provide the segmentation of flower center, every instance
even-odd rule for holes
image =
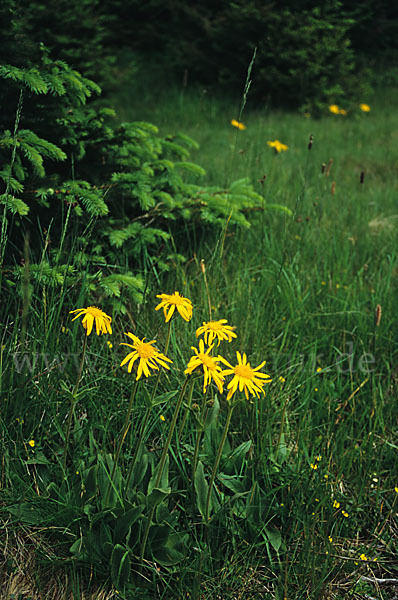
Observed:
[[[213,359],[213,358],[208,355],[203,353],[199,353],[198,357],[202,362],[205,365],[211,370],[216,370],[217,366]]]
[[[95,318],[107,317],[103,311],[94,306],[90,306],[86,309],[87,313],[88,313],[92,315]]]
[[[140,358],[147,359],[152,357],[155,356],[156,352],[155,350],[150,343],[140,343],[140,344],[136,346],[136,350]]]
[[[248,365],[238,365],[234,367],[234,372],[237,376],[251,380],[252,378],[253,380],[253,372],[252,368]]]
[[[208,328],[214,331],[219,331],[223,329],[222,323],[221,325],[220,322],[216,321],[212,321],[207,324]]]
[[[170,303],[176,305],[184,305],[184,298],[182,297],[178,294],[174,294],[170,296]]]

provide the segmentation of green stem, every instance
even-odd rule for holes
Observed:
[[[277,443],[276,448],[277,453],[279,454],[279,448],[282,437],[284,426],[285,417],[288,400],[288,395],[285,400],[282,412],[281,423],[278,439]]]
[[[204,429],[205,421],[207,418],[207,412],[205,412],[207,405],[207,394],[208,388],[207,388],[204,396],[202,405],[199,419],[202,425],[197,429],[195,446],[192,464],[192,483],[194,482],[194,478],[197,465],[200,443],[202,434]]]
[[[191,407],[192,398],[194,385],[194,379],[191,384],[191,386],[189,390],[187,404],[184,413],[183,418],[180,425],[179,430],[177,435],[178,443],[180,442],[181,438],[185,425],[188,413]]]
[[[128,408],[122,430],[119,442],[115,456],[109,484],[106,496],[105,502],[105,506],[107,506],[109,499],[114,477],[118,462],[122,446],[129,429],[132,409],[133,403],[135,398],[136,392],[138,385],[138,381],[136,378],[133,388]]]
[[[206,503],[205,518],[205,522],[208,523],[209,517],[209,511],[211,494],[214,482],[217,472],[220,460],[222,455],[222,451],[225,443],[231,419],[234,406],[232,403],[230,403],[226,421],[221,441],[220,442],[216,458],[213,468],[209,485]]]
[[[85,335],[84,340],[82,353],[80,365],[77,379],[74,387],[72,393],[71,406],[68,418],[66,432],[65,441],[65,445],[63,459],[63,467],[64,473],[66,468],[66,461],[70,435],[72,422],[75,410],[76,400],[77,402],[76,396],[81,378],[86,350],[87,346],[87,335]]]
[[[160,458],[157,476],[153,487],[155,488],[159,487],[168,451],[174,431],[176,423],[186,389],[190,376],[188,375],[185,380],[180,393],[174,412],[167,439]],[[140,556],[140,564],[142,565],[144,555],[149,532],[149,531],[156,506],[153,506],[149,517],[146,526],[141,547]]]
[[[140,429],[139,437],[134,453],[131,464],[129,468],[128,474],[125,487],[126,489],[126,494],[129,487],[130,482],[133,470],[136,463],[137,459],[144,435],[148,422],[152,409],[152,405],[147,407],[144,419]]]
[[[140,428],[139,438],[137,443],[131,464],[129,468],[128,474],[126,482],[126,492],[129,486],[132,474],[139,452],[152,409],[153,407],[153,401],[158,385],[161,373],[163,369],[160,365],[151,395],[150,401],[146,411],[145,416]],[[168,324],[168,328],[164,350],[164,354],[167,355],[170,340],[171,332],[171,326],[172,320],[170,320]]]

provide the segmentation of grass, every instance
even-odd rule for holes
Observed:
[[[70,323],[69,290],[34,289],[34,297],[3,307],[1,426],[2,561],[4,597],[61,598],[148,598],[297,599],[391,598],[396,577],[398,474],[396,465],[398,409],[394,390],[398,379],[396,335],[398,270],[396,264],[397,221],[395,133],[398,129],[395,89],[374,95],[369,115],[352,105],[346,118],[325,113],[321,118],[250,107],[250,95],[242,120],[248,129],[238,132],[229,122],[239,116],[239,99],[216,98],[208,92],[170,89],[159,96],[142,93],[139,104],[122,90],[119,99],[121,119],[150,120],[164,133],[183,132],[201,143],[191,158],[207,170],[206,183],[228,186],[235,180],[249,176],[267,204],[287,205],[294,217],[270,209],[251,213],[252,228],[242,231],[226,225],[222,232],[188,224],[174,239],[189,249],[191,260],[165,276],[142,306],[130,306],[128,315],[114,319],[111,349],[103,339],[90,335],[71,437],[67,471],[62,471],[66,422],[78,370],[83,336],[80,322]],[[180,390],[198,325],[209,319],[209,305],[212,318],[225,318],[236,327],[237,340],[217,350],[233,363],[236,350],[246,352],[253,367],[267,359],[264,370],[274,378],[263,396],[236,404],[212,498],[214,508],[210,524],[204,524],[201,507],[227,413],[225,397],[219,398],[213,389],[203,398],[202,381],[196,381],[185,427],[179,437],[173,436],[169,454],[169,480],[163,479],[159,487],[172,489],[158,505],[143,566],[138,562],[139,546],[152,500],[142,500],[148,490],[174,414],[176,398],[160,395]],[[153,340],[161,350],[168,334],[161,313],[155,313],[155,294],[178,290],[195,303],[193,321],[174,320],[168,352],[175,367],[162,375],[144,433],[145,445],[132,475],[133,489],[119,502],[155,377],[140,385],[132,411],[131,428],[127,431],[118,467],[109,462],[120,438],[132,387],[132,378],[118,366],[125,355],[118,347],[126,330]],[[177,534],[175,550],[183,551],[175,567],[157,553],[166,535],[161,523]],[[198,432],[198,413],[209,418],[201,435],[199,456],[205,479],[191,476],[192,463]],[[121,523],[133,504],[146,503],[142,519],[127,525],[128,535],[119,539]],[[123,587],[123,553],[132,546],[130,583]],[[277,155],[265,142],[276,138],[289,146],[287,151]],[[33,372],[20,355],[39,355]],[[113,490],[109,504],[102,502],[114,471]],[[187,395],[177,423],[177,433],[189,403]],[[380,324],[374,324],[377,304],[382,308]],[[314,139],[311,151],[307,148],[310,134]],[[81,307],[92,301],[81,297]]]

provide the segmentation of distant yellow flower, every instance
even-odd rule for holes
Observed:
[[[278,378],[280,382],[280,383],[284,383],[286,381],[284,377],[283,376],[279,376],[279,378]]]
[[[221,361],[229,368],[223,371],[223,376],[231,375],[235,375],[227,387],[229,391],[227,397],[227,402],[234,395],[238,388],[240,392],[244,391],[247,400],[250,394],[259,398],[260,393],[265,394],[263,387],[265,383],[270,383],[272,380],[269,375],[259,372],[266,362],[264,360],[258,367],[254,368],[247,361],[247,357],[244,352],[242,356],[237,350],[236,354],[238,364],[234,367],[221,357]]]
[[[32,438],[28,443],[33,449],[35,446],[35,442]]]
[[[170,320],[173,315],[176,308],[181,316],[185,321],[189,321],[192,317],[192,312],[193,310],[192,303],[189,299],[184,297],[180,295],[178,291],[175,291],[173,295],[163,294],[157,295],[158,298],[161,298],[161,302],[156,306],[155,310],[163,309],[166,323]]]
[[[344,510],[342,510],[342,515],[346,518],[350,517],[349,516],[349,514]]]
[[[314,463],[316,464],[311,463],[310,465],[311,469],[316,470],[318,469],[318,464]]]
[[[191,347],[195,354],[189,361],[188,365],[184,372],[186,374],[191,374],[196,368],[201,367],[203,368],[204,376],[203,392],[205,392],[207,387],[212,380],[215,382],[220,393],[222,393],[224,380],[223,374],[221,368],[218,364],[221,360],[221,356],[215,357],[210,356],[210,353],[214,345],[210,345],[205,352],[203,339],[199,340],[199,352],[195,347]]]
[[[322,368],[320,367],[319,366],[316,370],[317,374],[318,373],[322,372]]]
[[[316,461],[319,462],[322,460],[322,455],[317,455],[315,458]]]
[[[361,559],[359,560],[365,561],[369,560],[368,559],[364,553],[362,553],[359,558]]]
[[[113,344],[109,341],[108,340],[107,344],[110,349],[114,348],[113,347]]]
[[[329,111],[333,113],[334,114],[339,114],[340,110],[338,106],[339,105],[333,104],[329,106]]]
[[[394,490],[397,494],[398,493],[398,486],[394,488]]]
[[[101,334],[106,333],[112,334],[111,323],[112,319],[104,312],[98,308],[94,306],[88,306],[90,307],[78,309],[68,312],[73,313],[77,313],[75,317],[71,320],[73,321],[78,318],[84,315],[82,322],[84,329],[86,329],[86,335],[88,336],[92,331],[95,322],[97,336]]]
[[[365,112],[370,112],[371,109],[370,106],[364,103],[361,103],[359,106],[362,111]]]
[[[125,333],[129,338],[133,340],[133,344],[120,343],[133,349],[123,360],[120,366],[123,366],[128,363],[128,372],[131,373],[136,360],[139,359],[136,380],[138,381],[143,373],[145,377],[151,376],[150,369],[159,370],[159,364],[168,370],[170,368],[167,362],[172,363],[172,360],[167,357],[159,351],[152,345],[156,343],[156,339],[146,343],[144,337],[141,341],[138,337],[131,333]]]
[[[225,340],[231,342],[233,338],[238,337],[234,331],[235,328],[225,324],[228,322],[225,318],[220,320],[216,321],[203,322],[203,325],[196,330],[196,338],[203,334],[205,343],[210,346],[217,337],[218,342],[216,346],[219,346],[221,341]]]
[[[163,422],[166,420],[164,416],[162,415],[160,415],[160,420]]]
[[[275,148],[276,152],[279,153],[282,151],[286,151],[288,150],[288,146],[282,143],[278,140],[273,140],[275,141],[267,141],[267,145],[273,148]]]
[[[333,503],[333,508],[339,509],[338,508],[340,507],[340,503],[338,501],[334,500]]]
[[[347,114],[347,111],[344,109],[340,109],[339,111],[339,115],[340,114],[344,116],[348,115]]]
[[[231,125],[239,129],[240,130],[245,130],[246,128],[246,126],[241,122],[236,121],[238,120],[232,119],[231,121]]]
[[[328,536],[328,539],[331,544],[333,542],[333,538],[330,536]]]

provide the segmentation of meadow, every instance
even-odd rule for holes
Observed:
[[[188,256],[161,273],[154,263],[140,266],[148,281],[142,303],[127,302],[125,314],[113,314],[109,334],[107,297],[92,298],[76,289],[31,286],[27,268],[21,278],[21,298],[4,298],[1,350],[1,384],[0,541],[3,596],[7,598],[195,599],[248,600],[260,597],[271,600],[393,598],[398,580],[397,356],[398,281],[397,254],[397,90],[379,90],[366,100],[371,111],[360,110],[359,103],[344,107],[348,114],[288,112],[250,106],[250,89],[246,100],[224,98],[202,89],[145,90],[134,101],[126,88],[114,100],[118,120],[154,122],[165,137],[181,131],[199,143],[190,158],[206,170],[205,183],[229,190],[237,181],[248,178],[263,201],[245,213],[251,227],[184,222],[164,244],[167,251]],[[86,314],[69,312],[94,304],[99,308],[91,334],[81,325]],[[131,351],[138,353],[132,372],[120,364]],[[136,381],[135,368],[141,361],[145,373]],[[203,324],[227,320],[212,328]],[[96,322],[105,330],[97,336]]]

